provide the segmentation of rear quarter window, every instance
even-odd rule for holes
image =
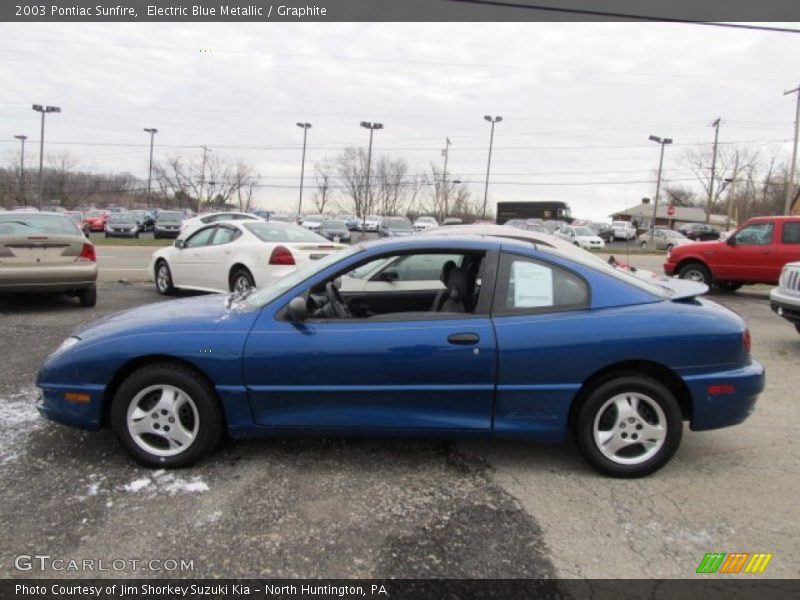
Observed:
[[[800,221],[795,222],[787,222],[783,224],[781,237],[783,244],[791,244],[793,245],[800,244]]]

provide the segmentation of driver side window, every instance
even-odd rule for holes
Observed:
[[[208,245],[212,238],[217,227],[209,227],[197,232],[187,239],[183,247],[190,248],[199,247]]]
[[[765,223],[754,223],[745,227],[736,234],[736,245],[767,245],[771,244],[773,235],[773,225],[770,221]]]

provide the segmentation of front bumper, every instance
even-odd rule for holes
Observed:
[[[683,377],[692,397],[692,412],[690,424],[691,429],[697,431],[715,429],[735,425],[744,421],[753,411],[758,395],[763,391],[765,383],[765,369],[758,361],[752,360],[747,366],[735,370]],[[733,386],[734,392],[715,395],[708,394],[710,386]]]
[[[774,312],[788,321],[796,324],[800,323],[800,297],[783,292],[780,288],[774,288],[770,294],[770,302],[771,308]]]
[[[101,385],[77,385],[39,384],[40,394],[35,407],[43,417],[58,423],[90,431],[96,431],[102,429],[102,408],[104,397],[105,387]],[[88,394],[91,401],[84,403],[76,403],[65,400],[65,396],[67,392]]]
[[[172,237],[177,238],[181,233],[180,229],[164,229],[156,227],[154,230],[154,235],[161,237]]]
[[[106,229],[105,232],[108,237],[135,237],[138,233],[138,228],[131,230],[112,230]]]

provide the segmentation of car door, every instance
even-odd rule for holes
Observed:
[[[229,287],[229,270],[234,248],[233,242],[241,236],[240,230],[235,227],[219,224],[216,228],[215,234],[208,244],[200,250],[202,269],[203,286],[208,288],[227,291]]]
[[[491,428],[496,368],[496,341],[488,310],[492,286],[483,285],[478,306],[473,313],[400,313],[376,319],[308,319],[297,324],[281,317],[282,309],[264,310],[251,331],[246,344],[243,366],[244,377],[256,423],[262,426],[349,429],[437,430],[481,430]],[[497,254],[490,251],[485,264],[496,265]]]
[[[498,374],[495,405],[494,427],[497,431],[534,433],[541,439],[559,440],[565,431],[570,404],[583,383],[574,379],[577,366],[583,364],[602,351],[587,333],[587,316],[591,297],[589,285],[580,275],[559,266],[517,254],[503,253],[500,260],[492,310],[492,317],[498,343]]]
[[[216,228],[215,224],[199,230],[188,237],[175,254],[174,260],[170,266],[174,282],[178,286],[205,287],[202,270],[202,257],[203,251],[213,238]]]
[[[758,221],[747,225],[738,231],[733,237],[733,243],[722,243],[715,247],[715,255],[709,257],[717,278],[722,280],[761,281],[777,281],[780,269],[775,267],[774,263],[776,247],[774,225],[773,221]]]

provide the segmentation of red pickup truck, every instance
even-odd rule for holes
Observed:
[[[715,284],[722,290],[733,291],[746,284],[777,284],[784,263],[800,260],[800,216],[770,216],[752,218],[724,241],[700,242],[673,247],[663,267],[667,275],[677,275],[681,278],[694,280],[710,285]]]

